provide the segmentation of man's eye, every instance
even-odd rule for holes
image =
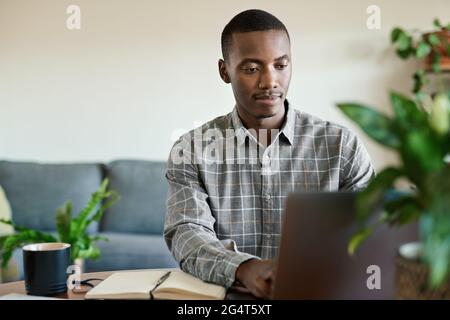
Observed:
[[[276,68],[279,69],[283,69],[287,68],[288,65],[287,64],[283,64],[281,65],[277,65]]]
[[[244,67],[244,72],[249,73],[254,73],[258,70],[257,69],[256,67],[246,67],[245,69]]]

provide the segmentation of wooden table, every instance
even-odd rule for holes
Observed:
[[[14,293],[25,295],[26,293],[24,281],[17,281],[8,283],[0,284],[0,297],[7,294]],[[79,290],[69,290],[65,293],[54,296],[56,298],[78,300],[84,300],[85,294],[92,288],[88,286],[81,286]],[[242,290],[236,288],[232,288],[232,289],[228,291],[225,300],[235,300],[248,299],[252,300],[256,298],[248,293]],[[84,273],[81,276],[81,280],[91,279],[92,278],[101,279],[105,279],[109,276],[114,272],[121,272],[119,271],[108,271],[104,272]],[[89,282],[95,285],[101,282],[98,280]],[[129,271],[146,271],[144,270],[126,270]]]

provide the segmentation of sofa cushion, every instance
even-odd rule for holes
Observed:
[[[43,164],[33,163],[0,161],[0,183],[4,189],[11,205],[13,220],[19,225],[34,229],[47,230],[55,230],[55,210],[69,200],[73,201],[73,213],[77,214],[87,203],[92,193],[99,188],[102,178],[102,164]],[[99,229],[94,222],[89,228],[90,233]]]
[[[104,217],[101,222],[100,231],[141,233],[162,235],[163,231],[166,208],[167,186],[165,178],[165,172],[166,166],[165,162],[130,160],[122,160],[110,163],[107,169],[107,175],[110,180],[110,188],[117,191],[120,195],[120,199],[110,208],[105,213]]]
[[[109,241],[98,241],[97,244],[101,251],[101,256],[96,260],[87,260],[85,265],[87,272],[140,269],[155,268],[169,268],[178,266],[171,254],[162,236],[142,235],[119,233],[104,232],[99,235],[109,238]]]

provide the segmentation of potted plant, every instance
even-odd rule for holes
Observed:
[[[71,247],[71,262],[82,267],[85,259],[97,259],[100,255],[100,250],[94,243],[99,240],[108,240],[107,238],[95,235],[90,235],[87,231],[88,226],[95,221],[99,221],[103,215],[105,210],[115,203],[118,198],[118,193],[107,189],[109,183],[108,179],[104,179],[99,189],[92,194],[90,199],[85,207],[81,210],[77,216],[72,216],[72,202],[68,201],[56,211],[56,224],[57,236],[36,230],[29,229],[21,226],[16,225],[13,221],[9,220],[0,219],[0,222],[13,226],[15,233],[11,235],[0,237],[0,252],[2,252],[2,267],[6,267],[15,249],[20,248],[29,243],[58,242],[70,243]]]
[[[429,82],[428,75],[431,72],[439,74],[443,71],[450,71],[450,24],[444,25],[436,18],[433,23],[435,30],[427,32],[422,32],[416,29],[409,31],[399,27],[394,28],[391,32],[391,41],[396,48],[396,52],[399,57],[403,59],[415,58],[421,62],[421,66],[413,75],[414,82],[413,93],[420,93],[424,86]]]
[[[392,91],[390,98],[394,114],[393,118],[382,114],[371,108],[357,103],[339,103],[338,108],[347,116],[359,125],[368,136],[384,146],[397,152],[401,160],[400,165],[388,167],[381,171],[357,197],[356,205],[357,219],[361,227],[349,243],[349,253],[353,254],[357,248],[373,231],[379,224],[386,223],[396,226],[400,226],[418,221],[419,225],[421,245],[418,251],[418,259],[408,261],[425,270],[425,283],[412,282],[417,285],[415,298],[432,297],[436,296],[450,298],[450,288],[448,279],[450,272],[450,166],[446,159],[450,151],[450,93],[436,94],[429,112],[420,103]],[[411,184],[412,188],[401,193],[395,197],[387,197],[397,180],[405,177]],[[382,212],[372,223],[377,206],[383,204]],[[398,298],[407,297],[397,290]]]

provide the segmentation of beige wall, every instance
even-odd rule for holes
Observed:
[[[450,22],[450,0],[382,0],[300,1],[192,0],[188,1],[86,0],[0,0],[0,159],[52,161],[105,161],[120,158],[166,159],[172,143],[172,134],[182,129],[189,129],[212,118],[230,112],[234,103],[231,88],[220,81],[217,70],[217,60],[220,56],[220,34],[224,25],[239,11],[250,8],[266,9],[279,17],[287,26],[292,37],[294,66],[289,98],[296,107],[317,116],[355,128],[336,110],[335,102],[345,100],[360,100],[388,110],[387,89],[394,89],[407,92],[410,86],[410,77],[414,64],[401,62],[389,48],[388,33],[395,24],[407,27],[429,28],[434,16]],[[66,30],[66,7],[71,4],[80,5],[82,12],[82,29],[77,31]],[[382,29],[371,31],[366,28],[366,7],[374,3],[381,7]],[[393,156],[363,137],[377,168],[393,161]]]

